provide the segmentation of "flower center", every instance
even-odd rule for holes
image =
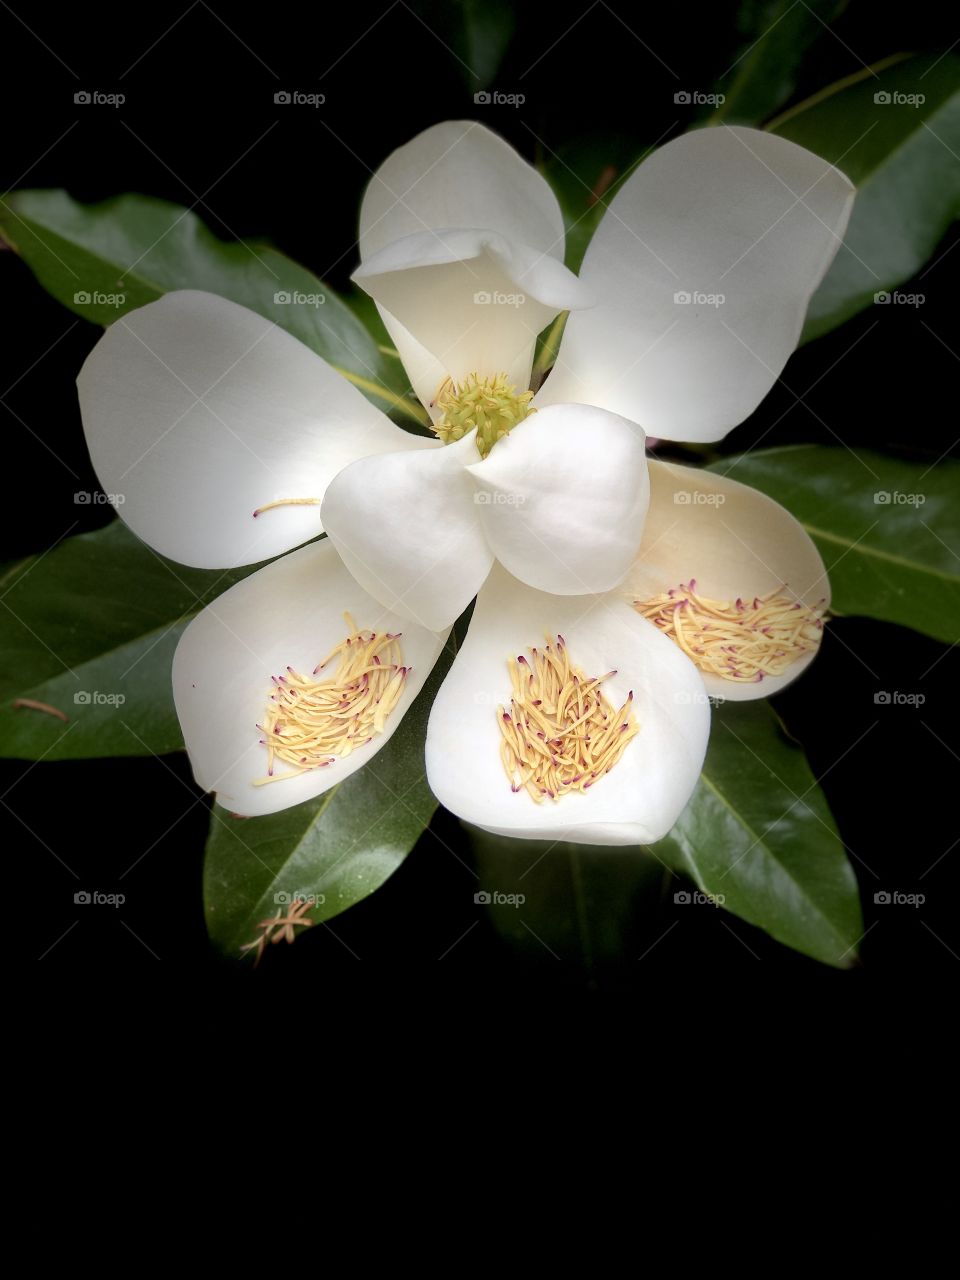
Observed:
[[[263,723],[257,727],[265,734],[261,741],[268,751],[267,776],[254,781],[257,786],[299,775],[307,771],[328,766],[381,733],[388,716],[396,706],[411,668],[403,666],[398,634],[359,630],[350,613],[343,614],[351,633],[313,671],[314,676],[339,654],[338,668],[334,676],[321,681],[299,674],[289,665],[285,675],[272,677],[274,687]],[[292,767],[283,774],[274,773],[277,760]]]
[[[502,763],[514,793],[524,789],[539,804],[547,797],[555,801],[573,791],[584,792],[617,763],[631,739],[640,731],[632,712],[633,690],[618,711],[604,696],[600,685],[617,671],[590,679],[570,661],[565,640],[558,634],[554,644],[548,634],[545,650],[530,648],[530,661],[522,655],[508,661],[513,693],[509,713],[502,705],[496,710],[502,738],[500,749]]]
[[[476,427],[476,444],[481,457],[486,457],[495,444],[515,426],[535,410],[531,406],[533,391],[517,392],[504,372],[484,379],[474,372],[458,385],[449,377],[441,384],[432,403],[442,411],[443,416],[432,428],[445,445],[459,440]]]
[[[721,602],[696,594],[696,580],[691,581],[645,601],[634,601],[634,608],[674,640],[702,671],[736,682],[760,682],[764,677],[783,675],[790,665],[819,646],[823,625],[823,609],[806,606],[785,594],[786,584],[764,597],[757,597],[750,601]]]

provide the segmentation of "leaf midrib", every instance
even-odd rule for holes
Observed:
[[[723,806],[755,841],[755,847],[761,848],[780,869],[804,900],[808,902],[819,918],[826,924],[834,938],[840,943],[848,942],[838,930],[838,926],[826,913],[823,907],[815,901],[787,866],[778,858],[762,836],[758,835],[750,824],[733,804],[710,778],[705,769],[700,778]],[[695,858],[689,852],[688,855],[701,883],[705,884]],[[689,847],[690,841],[686,840],[685,844]]]

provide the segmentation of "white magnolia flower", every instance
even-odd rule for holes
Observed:
[[[849,183],[829,165],[793,144],[748,129],[705,130],[658,151],[623,187],[600,224],[578,282],[562,265],[563,225],[549,186],[504,143],[477,124],[448,124],[431,129],[389,157],[367,189],[361,219],[361,266],[355,277],[376,300],[413,384],[444,443],[404,433],[299,341],[246,309],[204,292],[172,293],[114,323],[89,357],[78,380],[90,454],[105,489],[124,493],[123,517],[146,542],[171,558],[202,567],[231,567],[279,555],[327,530],[328,542],[307,546],[228,590],[186,629],[174,663],[175,698],[198,781],[244,814],[268,813],[319,794],[358,768],[390,737],[426,677],[446,638],[446,629],[479,591],[471,629],[437,700],[427,742],[428,776],[437,797],[459,815],[506,833],[622,842],[653,841],[667,832],[696,784],[708,733],[708,705],[697,663],[714,679],[743,690],[756,661],[784,662],[782,583],[815,568],[805,536],[768,499],[731,501],[729,538],[703,533],[704,503],[674,504],[675,530],[663,496],[676,478],[658,465],[652,521],[643,434],[711,440],[747,415],[765,393],[796,343],[807,302],[839,243],[851,198]],[[718,602],[762,586],[773,602],[757,601],[757,629],[773,628],[776,651],[712,677],[715,649],[699,632],[706,618],[735,629]],[[562,309],[571,311],[557,366],[533,402],[527,391],[537,333]],[[731,553],[765,521],[762,575],[755,563]],[[687,582],[679,612],[659,598]],[[313,671],[332,648],[336,666]]]

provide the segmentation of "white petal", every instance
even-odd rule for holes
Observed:
[[[377,604],[353,579],[326,539],[292,553],[246,578],[212,603],[187,627],[175,653],[173,668],[175,702],[197,783],[205,790],[216,791],[220,804],[247,817],[272,813],[317,796],[361,768],[389,740],[429,674],[447,637],[407,624]],[[349,611],[360,628],[402,632],[403,664],[412,667],[400,701],[388,718],[383,732],[333,765],[257,787],[252,782],[267,775],[267,754],[256,726],[263,718],[271,688],[271,676],[284,674],[287,666],[307,674],[349,633],[342,612]],[[277,764],[277,774],[288,766]]]
[[[585,256],[580,276],[599,299],[595,309],[570,315],[555,368],[538,396],[538,403],[578,400],[598,404],[639,422],[650,436],[691,441],[715,441],[748,416],[771,388],[798,341],[808,303],[841,243],[855,192],[845,175],[814,154],[786,140],[753,129],[720,127],[693,131],[663,147],[646,160],[611,202]]]
[[[428,727],[426,754],[428,782],[439,801],[460,818],[495,833],[523,838],[567,840],[599,844],[649,844],[665,836],[684,807],[699,777],[709,732],[709,704],[696,669],[676,646],[617,597],[560,598],[531,590],[497,567],[480,593],[468,634],[434,703]],[[511,690],[507,661],[559,632],[564,636],[572,662],[590,676],[616,669],[617,675],[604,683],[609,701],[618,708],[633,689],[633,708],[640,730],[616,765],[589,790],[539,805],[525,792],[513,793],[501,762],[497,706],[509,702]]]
[[[382,164],[365,191],[360,218],[360,255],[363,263],[394,242],[426,231],[476,229],[495,233],[511,244],[526,246],[561,263],[564,255],[564,224],[558,201],[547,181],[506,142],[475,121],[451,121],[432,126],[395,151]],[[446,366],[427,374],[416,348],[428,345],[421,332],[410,333],[398,313],[380,311],[418,395],[427,407],[444,376],[480,371],[479,363],[457,372]],[[507,372],[523,390],[528,384],[533,351],[532,340],[519,347],[487,372]],[[481,281],[479,275],[470,292],[492,291],[493,280]],[[504,306],[497,306],[490,320],[503,320]],[[536,326],[531,310],[527,328]]]
[[[328,488],[321,513],[329,536],[356,580],[385,606],[423,626],[436,629],[449,626],[470,602],[490,570],[493,558],[482,531],[472,483],[463,463],[478,456],[473,433],[456,443],[410,452],[383,454],[358,461],[340,473]]]
[[[698,594],[722,601],[759,598],[786,584],[786,594],[808,607],[829,608],[830,590],[827,573],[816,546],[798,521],[775,500],[726,476],[649,459],[651,498],[640,554],[624,583],[623,594],[630,599],[647,600],[694,577]],[[731,700],[747,700],[774,695],[803,672],[816,655],[815,650],[795,662],[783,676],[767,676],[758,683],[731,682],[708,672],[702,675],[709,696]]]
[[[430,229],[396,240],[366,259],[352,277],[458,381],[472,372],[486,373],[507,372],[523,390],[527,387],[535,339],[559,311],[587,305],[590,297],[578,280],[562,263],[541,250],[484,229]]]
[[[157,550],[182,563],[207,568],[233,567],[270,558],[323,532],[318,505],[277,507],[254,519],[253,511],[280,498],[321,498],[330,479],[347,463],[371,453],[417,447],[421,441],[396,427],[340,375],[288,333],[252,311],[214,295],[195,291],[175,291],[113,322],[88,357],[78,378],[80,405],[91,459],[104,490],[124,497],[120,512],[133,531]]]
[[[379,168],[365,191],[360,214],[360,249],[362,261],[394,241],[430,228],[483,228],[538,249],[562,261],[564,250],[564,223],[558,201],[546,180],[502,139],[475,121],[449,121],[432,126],[392,153]]]
[[[467,467],[476,482],[482,524],[495,555],[514,575],[537,589],[563,595],[597,594],[615,587],[628,571],[640,545],[649,496],[643,431],[632,422],[586,405],[554,405],[532,414],[495,445],[486,458]]]
[[[415,339],[404,326],[383,307],[378,304],[377,309],[397,350],[411,387],[429,413],[433,421],[439,420],[443,414],[442,409],[434,403],[437,391],[449,375],[443,364]],[[524,369],[528,360],[532,360],[532,354],[524,355]],[[529,372],[523,375],[529,380]]]

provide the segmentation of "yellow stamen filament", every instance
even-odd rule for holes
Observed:
[[[295,498],[276,500],[263,505],[254,510],[253,517],[256,518],[265,512],[283,506],[294,506],[321,505],[322,498],[308,497],[306,498]]]
[[[508,661],[513,693],[508,711],[502,704],[496,709],[502,738],[499,754],[514,793],[525,790],[537,804],[548,798],[555,801],[573,791],[585,792],[616,764],[640,728],[632,712],[633,690],[618,710],[603,696],[601,682],[617,674],[615,670],[591,679],[570,661],[566,643],[559,634],[554,642],[548,634],[545,649],[530,648],[530,660],[522,655]]]
[[[823,629],[823,608],[807,606],[785,594],[786,583],[769,594],[749,600],[719,601],[697,594],[695,579],[644,601],[634,601],[635,609],[673,639],[702,671],[735,682],[761,682],[765,676],[782,676],[794,662],[818,647]]]
[[[343,614],[350,633],[315,669],[314,676],[338,656],[339,664],[335,675],[319,682],[288,667],[284,675],[272,677],[274,686],[263,723],[257,726],[264,735],[261,741],[268,751],[267,776],[253,781],[258,786],[294,777],[310,770],[327,767],[384,730],[386,720],[399,701],[411,668],[403,666],[398,633],[390,634],[358,629],[350,613]],[[291,767],[289,771],[279,774],[274,771],[278,761]]]
[[[498,373],[492,377],[482,378],[476,373],[471,373],[459,384],[449,377],[440,385],[431,406],[439,408],[443,416],[431,428],[444,444],[455,442],[476,429],[476,445],[481,457],[486,457],[495,444],[509,433],[511,429],[535,411],[531,405],[533,391],[518,392],[505,373]]]

